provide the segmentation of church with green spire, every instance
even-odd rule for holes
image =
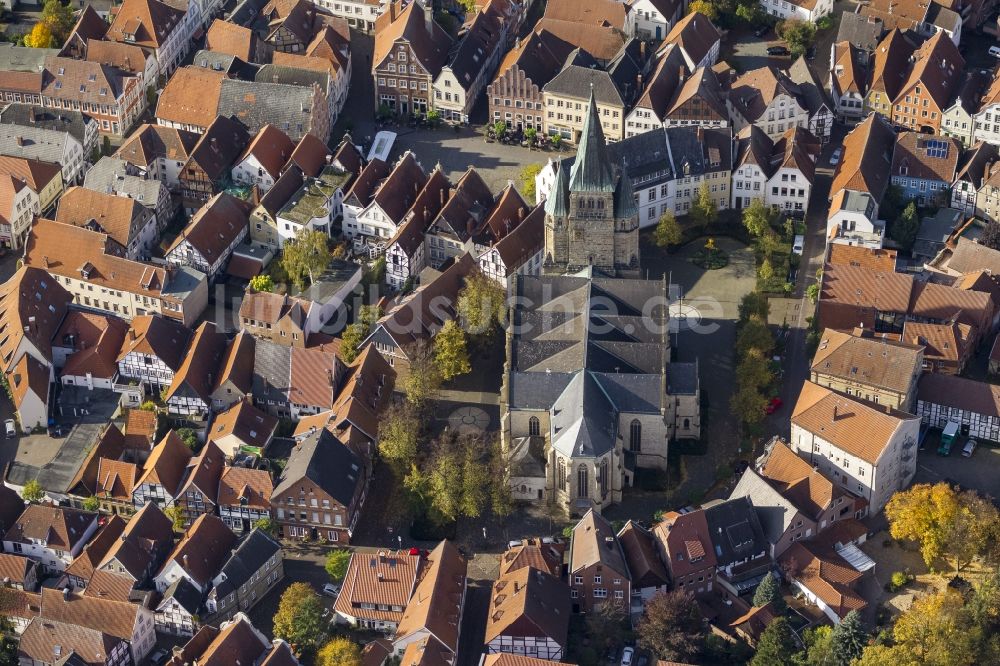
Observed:
[[[560,161],[557,174],[545,203],[545,242],[544,269],[546,273],[565,274],[592,268],[612,277],[638,277],[640,273],[638,209],[632,187],[623,166],[613,164],[608,160],[606,140],[602,129],[592,89],[589,106],[577,148],[576,159]]]

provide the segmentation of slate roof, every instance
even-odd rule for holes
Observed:
[[[768,546],[751,498],[742,497],[728,500],[704,509],[710,537],[715,551],[718,566],[723,566],[749,558],[768,551]]]
[[[171,600],[175,601],[190,615],[197,615],[202,603],[202,594],[187,578],[182,576],[173,582],[164,592],[161,600],[157,607],[157,610],[165,609]]]
[[[51,163],[62,164],[64,157],[67,153],[67,142],[75,140],[69,132],[24,125],[14,125],[0,124],[0,154],[9,156],[30,158]]]
[[[30,126],[61,132],[67,132],[75,138],[80,144],[84,145],[88,126],[96,122],[88,116],[79,111],[67,109],[58,109],[36,105],[17,103],[13,103],[0,110],[0,124],[8,124]]]
[[[254,528],[240,543],[233,551],[219,572],[213,593],[220,599],[224,598],[238,589],[247,582],[276,554],[281,552],[281,545],[266,532],[258,528]]]
[[[851,12],[842,12],[835,43],[845,41],[859,48],[869,51],[874,51],[883,32],[883,25],[880,19]]]
[[[772,545],[776,544],[783,534],[790,528],[798,510],[791,500],[787,498],[773,486],[755,470],[748,468],[744,472],[736,486],[730,494],[731,499],[746,497],[750,499],[756,511],[761,528],[766,539]]]
[[[276,482],[272,495],[279,498],[290,492],[294,492],[294,487],[303,478],[308,478],[345,507],[351,507],[359,482],[364,483],[361,476],[362,462],[355,453],[332,433],[325,429],[319,429],[299,441],[290,454],[287,464]]]
[[[155,208],[160,199],[161,192],[165,189],[163,183],[156,179],[146,179],[129,173],[136,168],[117,156],[104,156],[85,173],[84,187],[91,190],[116,194],[136,201],[146,208]]]

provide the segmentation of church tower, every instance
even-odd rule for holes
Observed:
[[[610,276],[639,277],[639,235],[638,210],[633,189],[623,166],[617,168],[608,160],[606,143],[592,87],[589,106],[579,141],[575,161],[561,160],[555,180],[545,202],[545,272],[550,273],[568,273],[592,267]]]

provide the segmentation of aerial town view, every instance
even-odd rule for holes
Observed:
[[[0,10],[0,666],[1000,666],[1000,0],[9,0]]]

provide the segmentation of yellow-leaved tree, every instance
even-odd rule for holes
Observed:
[[[25,36],[24,42],[25,46],[33,48],[49,48],[53,46],[53,38],[51,30],[45,22],[39,22],[35,24],[30,33]]]

